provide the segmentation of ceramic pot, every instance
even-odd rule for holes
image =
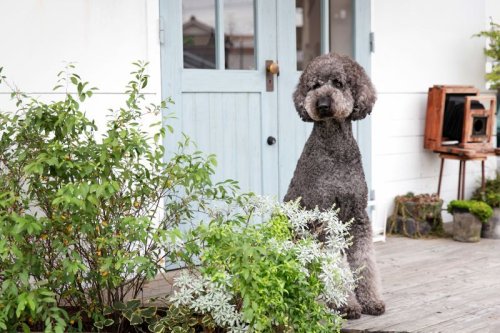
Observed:
[[[500,239],[500,208],[494,208],[493,212],[493,216],[486,222],[488,223],[483,223],[481,231],[481,238],[498,239]]]

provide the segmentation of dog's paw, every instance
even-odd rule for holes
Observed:
[[[372,300],[362,304],[362,308],[361,312],[364,314],[373,315],[378,315],[376,316],[383,314],[385,311],[385,304],[383,301],[379,300]]]
[[[348,319],[358,319],[360,318],[362,313],[362,309],[360,305],[358,304],[350,304],[344,306],[339,309],[339,312],[343,318]]]

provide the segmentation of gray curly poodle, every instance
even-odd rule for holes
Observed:
[[[296,109],[302,119],[307,122],[314,122],[313,130],[305,145],[284,200],[291,201],[300,198],[301,205],[307,209],[329,209],[335,204],[340,209],[339,216],[344,222],[355,218],[350,230],[354,242],[347,252],[347,259],[353,271],[360,269],[361,278],[358,282],[354,295],[350,297],[347,305],[341,310],[349,318],[359,318],[362,314],[379,315],[385,312],[385,305],[380,297],[378,272],[374,258],[371,223],[367,214],[367,187],[363,170],[360,151],[352,133],[352,121],[365,118],[371,111],[376,99],[376,92],[369,78],[361,66],[349,57],[333,53],[316,57],[303,71],[293,97]],[[322,231],[317,231],[320,237]]]

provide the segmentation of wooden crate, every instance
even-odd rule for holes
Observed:
[[[437,150],[443,146],[442,142],[447,140],[443,136],[443,125],[446,102],[447,95],[462,95],[477,96],[480,91],[472,86],[454,86],[436,85],[430,88],[429,87],[428,98],[425,128],[424,143],[424,149]]]
[[[492,96],[479,96],[479,90],[472,86],[435,85],[429,89],[428,96],[424,141],[424,148],[437,152],[448,153],[472,156],[484,154],[494,154],[495,150],[491,141],[495,124],[495,117],[496,99]],[[457,99],[462,100],[464,104],[463,113],[463,118],[458,120],[463,131],[457,133],[458,137],[454,138],[457,141],[453,144],[445,134],[447,130],[444,128],[447,103],[452,103],[453,99]],[[471,106],[474,101],[481,103],[485,109],[477,109]]]

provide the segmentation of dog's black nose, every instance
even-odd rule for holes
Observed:
[[[316,107],[321,116],[325,116],[330,114],[331,100],[331,98],[329,97],[328,97],[325,96],[321,97],[317,100]]]

